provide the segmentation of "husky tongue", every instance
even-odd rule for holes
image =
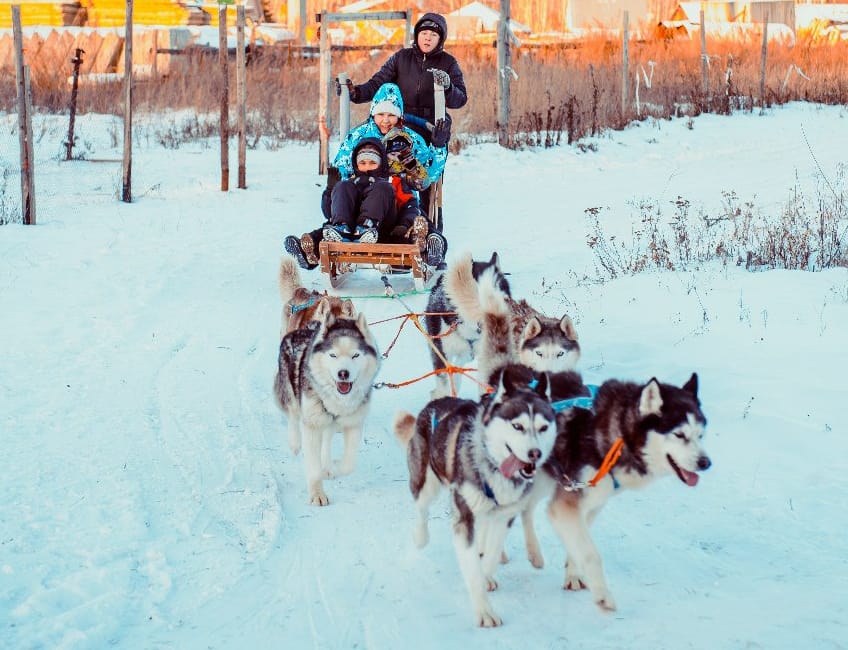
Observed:
[[[686,484],[691,487],[694,487],[699,482],[699,477],[696,473],[679,466],[670,455],[666,455],[670,464],[677,474],[680,479]]]
[[[682,468],[678,467],[678,471],[681,478],[688,486],[693,487],[697,484],[699,480],[699,476],[695,473]]]
[[[510,454],[502,463],[499,468],[502,474],[507,478],[511,478],[520,470],[524,467],[525,463],[519,459],[514,454]]]
[[[351,391],[352,387],[352,382],[338,381],[337,384],[337,389],[340,394],[347,394]]]

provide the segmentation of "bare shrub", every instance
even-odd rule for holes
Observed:
[[[815,271],[836,266],[848,266],[848,214],[844,193],[825,192],[821,186],[814,203],[796,189],[778,214],[762,213],[756,209],[753,200],[742,202],[735,192],[722,192],[722,209],[710,216],[701,210],[694,213],[688,200],[680,196],[672,202],[673,214],[667,219],[659,202],[643,201],[632,205],[638,213],[627,239],[608,233],[601,222],[602,207],[586,209],[591,231],[586,242],[594,253],[597,273],[604,279],[639,273],[651,269],[676,270],[696,270],[706,263],[717,261],[723,264],[745,265],[748,270],[787,269]],[[837,171],[837,187],[844,187],[844,166]]]

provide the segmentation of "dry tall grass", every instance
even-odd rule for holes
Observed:
[[[605,129],[618,129],[635,119],[716,112],[726,113],[802,99],[829,104],[848,103],[848,41],[832,45],[799,44],[792,47],[769,44],[765,98],[760,97],[760,42],[708,41],[708,85],[703,88],[699,42],[689,40],[630,42],[629,101],[621,106],[622,51],[620,42],[597,38],[579,44],[519,49],[514,51],[510,131],[513,146],[547,146],[574,142]],[[301,57],[298,50],[274,46],[250,57],[247,82],[250,142],[273,147],[288,139],[315,140],[317,136],[318,59]],[[135,87],[136,111],[164,112],[188,109],[197,115],[196,126],[171,134],[174,143],[214,130],[219,102],[219,70],[216,55],[197,51],[181,57],[181,70],[155,80],[137,81]],[[492,139],[497,129],[497,60],[495,47],[475,45],[451,48],[463,66],[470,101],[466,107],[454,112],[455,148],[468,140]],[[69,100],[68,67],[34,80],[34,106],[48,112],[65,112]],[[122,83],[84,84],[79,91],[78,112],[121,113]],[[333,71],[346,70],[356,83],[366,80],[392,52],[386,51],[334,53]],[[0,110],[15,111],[14,73],[0,72]],[[354,106],[352,120],[355,124],[367,116],[366,106]],[[229,83],[234,100],[235,82]]]
[[[760,96],[760,42],[708,41],[709,62],[706,87],[703,80],[699,43],[687,40],[630,43],[630,95],[624,107],[621,100],[622,51],[620,43],[597,38],[577,45],[516,50],[513,61],[515,79],[511,85],[510,145],[514,147],[570,145],[604,130],[622,128],[633,120],[705,113],[728,113],[799,100],[848,105],[848,41],[833,45],[769,45],[764,97]],[[651,202],[637,207],[642,217],[631,241],[607,236],[595,211],[590,210],[589,246],[593,249],[600,279],[656,268],[693,268],[712,260],[758,268],[797,268],[810,270],[848,265],[848,238],[843,169],[836,184],[811,200],[796,195],[778,215],[764,215],[732,194],[726,197],[727,209],[720,215],[693,214],[686,199],[678,198],[672,219],[666,219],[662,206]],[[250,56],[248,70],[248,146],[274,148],[289,140],[317,141],[318,59],[302,57],[299,51],[278,46]],[[174,120],[160,120],[152,136],[169,148],[218,132],[219,67],[215,53],[197,51],[183,56],[181,70],[154,80],[138,81],[135,88],[136,112],[164,113],[179,112]],[[469,142],[494,139],[497,128],[497,59],[495,47],[467,46],[452,49],[462,64],[470,100],[466,107],[454,112],[454,151]],[[35,107],[51,113],[67,111],[69,69],[36,78],[33,90]],[[78,112],[121,113],[122,83],[84,84],[79,91]],[[389,57],[389,51],[335,53],[332,70],[348,72],[355,82],[363,82]],[[15,111],[14,76],[0,71],[0,110]],[[0,176],[0,224],[16,220],[12,206],[5,201],[8,173]],[[367,117],[367,105],[352,106],[352,124]]]

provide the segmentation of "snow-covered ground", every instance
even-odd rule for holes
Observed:
[[[596,139],[597,152],[569,148],[516,152],[489,145],[471,146],[447,161],[445,216],[450,258],[468,250],[483,258],[498,250],[515,292],[553,316],[567,312],[575,319],[584,352],[580,368],[589,383],[611,378],[681,382],[698,371],[713,466],[693,490],[672,478],[613,499],[593,528],[619,611],[604,615],[584,593],[562,591],[564,552],[540,509],[537,524],[547,564],[537,571],[525,560],[520,530],[511,531],[492,604],[505,623],[495,630],[476,629],[452,548],[447,498],[435,507],[429,547],[417,551],[410,540],[414,516],[404,456],[390,428],[397,410],[417,411],[426,403],[432,383],[376,391],[357,470],[351,476],[328,482],[329,508],[307,506],[302,461],[287,450],[284,419],[270,394],[278,349],[280,306],[276,280],[283,236],[317,226],[321,178],[316,145],[248,152],[248,189],[220,193],[217,140],[164,150],[155,135],[171,118],[139,120],[134,151],[132,205],[119,202],[120,163],[59,161],[68,118],[39,116],[35,121],[38,226],[0,226],[0,635],[0,647],[12,649],[163,648],[570,648],[709,649],[846,648],[848,441],[842,404],[848,348],[848,270],[748,272],[711,264],[697,272],[652,272],[601,284],[585,280],[594,276],[586,208],[600,207],[607,227],[627,233],[639,199],[672,202],[679,196],[707,209],[721,205],[723,190],[777,212],[797,186],[809,190],[848,161],[846,108],[794,104],[759,115],[712,116],[637,125]],[[382,366],[378,380],[398,383],[431,369],[426,343],[408,326]],[[406,313],[404,304],[384,298],[376,272],[364,270],[341,288],[373,322]],[[120,160],[120,124],[104,116],[80,116],[75,128],[88,158]],[[18,203],[16,117],[0,115],[0,168],[11,170],[0,183],[4,210]],[[399,321],[372,326],[383,351],[391,344]],[[425,294],[402,299],[411,309],[424,310]],[[309,286],[327,286],[315,270],[302,275]],[[399,292],[411,288],[403,276],[393,279]]]

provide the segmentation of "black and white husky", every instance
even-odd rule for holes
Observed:
[[[465,322],[480,323],[480,337],[475,347],[479,377],[489,377],[494,370],[508,364],[522,364],[540,372],[560,372],[574,369],[580,357],[580,348],[576,330],[570,317],[565,313],[560,318],[547,317],[523,300],[518,301],[502,290],[500,281],[493,269],[484,269],[475,277],[473,273],[469,255],[453,264],[444,274],[444,286],[453,303],[460,318]]]
[[[587,587],[597,605],[606,610],[614,610],[616,606],[604,575],[601,557],[590,535],[589,527],[610,498],[626,489],[639,489],[664,476],[676,476],[685,486],[694,487],[699,481],[699,472],[709,469],[711,462],[702,446],[706,422],[697,394],[698,379],[695,373],[681,388],[653,378],[645,384],[608,380],[599,387],[590,408],[579,406],[565,408],[557,414],[558,433],[554,449],[543,468],[529,507],[521,514],[529,560],[537,567],[542,567],[542,558],[532,521],[533,501],[553,493],[548,509],[548,515],[567,552],[564,589],[575,590]],[[571,372],[552,376],[554,406],[567,406],[571,400],[562,399],[589,394],[578,374]],[[606,460],[612,463],[607,473],[600,471]],[[620,444],[620,456],[615,460],[615,450]]]
[[[431,401],[416,418],[412,414],[400,413],[395,418],[395,433],[407,450],[410,489],[416,503],[418,518],[414,538],[419,548],[428,542],[428,508],[443,486],[449,487],[452,499],[454,544],[460,568],[470,596],[477,624],[486,627],[501,625],[501,620],[491,608],[486,592],[498,588],[493,574],[499,562],[502,545],[511,521],[523,510],[530,495],[537,467],[544,463],[553,447],[556,434],[555,415],[548,398],[547,383],[542,377],[531,390],[526,383],[514,384],[503,374],[496,392],[480,402],[444,397]]]
[[[434,369],[438,370],[445,367],[444,358],[456,366],[469,362],[476,354],[475,348],[481,333],[480,325],[477,320],[465,320],[456,314],[456,307],[445,287],[445,274],[441,274],[430,292],[426,309],[425,326],[435,348],[430,350]],[[510,296],[510,287],[501,268],[498,253],[494,252],[488,261],[470,261],[469,271],[472,281],[477,281],[484,272],[490,274],[491,280],[504,295]],[[430,395],[433,399],[451,394],[451,383],[447,375],[439,373],[436,377],[437,386]],[[455,390],[458,386],[459,374],[453,378]]]
[[[340,317],[333,313],[330,300],[321,297],[311,320],[286,335],[281,341],[274,390],[278,403],[287,416],[290,448],[294,454],[298,454],[303,442],[305,470],[309,500],[312,505],[324,506],[330,502],[323,489],[323,478],[350,474],[355,466],[364,420],[368,412],[374,379],[379,366],[377,347],[361,312],[356,319]],[[340,463],[332,463],[330,454],[332,437],[338,430],[344,434],[344,453]]]

